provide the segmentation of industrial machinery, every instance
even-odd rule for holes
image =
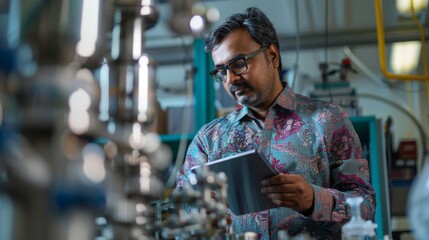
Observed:
[[[159,174],[171,164],[171,152],[152,129],[156,119],[155,73],[156,65],[145,51],[145,31],[157,23],[159,14],[156,2],[151,0],[32,0],[15,0],[0,2],[1,19],[8,19],[0,25],[0,124],[0,240],[23,239],[168,239],[180,236],[185,239],[206,238],[227,234],[226,181],[225,176],[205,171],[195,176],[194,188],[171,195],[171,201],[166,201],[165,186]],[[178,30],[181,34],[198,33],[204,29],[204,16],[188,29],[176,24],[171,28]],[[190,8],[181,9],[180,4],[174,6],[174,13],[183,20],[190,21]],[[189,205],[194,205],[196,210],[189,215],[184,213]],[[185,7],[197,7],[197,1],[186,1]],[[214,188],[218,193],[218,200],[211,199],[210,193]]]

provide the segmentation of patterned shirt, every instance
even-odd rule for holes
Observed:
[[[362,158],[362,150],[359,138],[345,112],[341,107],[333,104],[304,97],[295,93],[286,85],[269,110],[267,117],[263,123],[256,119],[249,108],[245,107],[214,120],[201,128],[190,144],[182,170],[178,173],[177,184],[177,190],[188,184],[187,176],[191,173],[190,168],[201,163],[218,159],[256,148],[269,160],[274,169],[280,173],[300,174],[312,185],[314,192],[314,211],[307,216],[288,208],[280,207],[264,211],[237,216],[230,212],[232,220],[232,226],[235,233],[256,232],[261,239],[277,239],[278,231],[284,229],[291,235],[307,232],[318,239],[341,239],[341,227],[351,219],[351,212],[346,202],[346,198],[361,196],[364,200],[361,206],[362,219],[373,219],[375,211],[375,193],[369,181],[368,161]]]

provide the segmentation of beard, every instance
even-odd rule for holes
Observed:
[[[250,107],[255,106],[259,104],[261,99],[260,98],[259,94],[255,91],[253,87],[244,82],[241,83],[233,85],[230,86],[230,92],[233,97],[237,102],[238,103],[244,106]]]
[[[236,101],[240,104],[244,106],[250,107],[255,106],[258,104],[258,99],[256,95],[256,94],[252,93],[254,94],[248,95],[243,95],[236,97]]]

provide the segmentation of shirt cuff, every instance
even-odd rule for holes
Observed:
[[[327,221],[331,220],[332,213],[334,206],[333,196],[332,194],[328,189],[320,187],[321,186],[312,185],[313,187],[314,195],[314,199],[313,210],[311,214],[312,215],[306,215],[302,213],[305,216],[314,220],[319,221]]]

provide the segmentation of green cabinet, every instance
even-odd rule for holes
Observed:
[[[388,187],[387,164],[385,154],[385,146],[381,120],[377,119],[373,116],[367,116],[363,117],[351,117],[350,119],[360,139],[362,146],[364,155],[367,159],[369,163],[371,182],[376,193],[376,205],[375,222],[377,225],[377,238],[382,240],[385,235],[391,236],[390,198],[389,197]]]

